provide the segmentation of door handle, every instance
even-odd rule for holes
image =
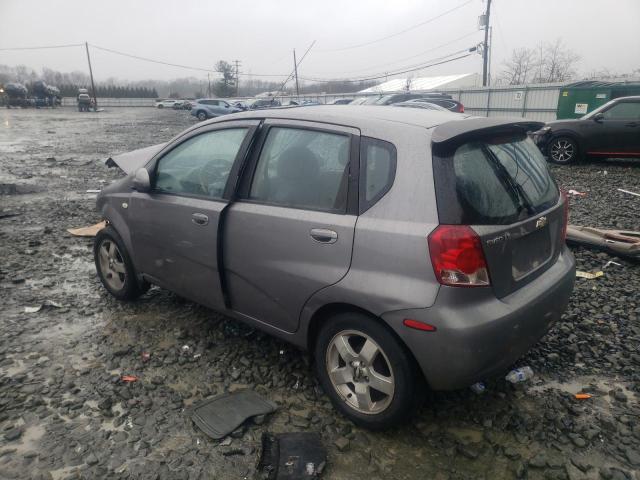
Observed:
[[[310,230],[310,236],[316,241],[320,243],[325,243],[332,244],[336,242],[338,238],[337,232],[327,229],[315,228]]]
[[[201,226],[207,225],[209,221],[209,219],[207,215],[200,213],[193,213],[192,215],[192,219],[193,223],[194,223]]]

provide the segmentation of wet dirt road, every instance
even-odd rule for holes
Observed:
[[[607,266],[604,277],[594,280],[579,279],[567,314],[518,365],[530,365],[536,373],[534,380],[514,387],[501,379],[489,380],[485,394],[477,395],[469,390],[430,395],[423,410],[409,425],[382,434],[360,430],[337,414],[315,382],[306,355],[283,343],[155,287],[136,303],[120,303],[108,296],[95,276],[90,240],[71,237],[65,229],[97,223],[93,194],[85,193],[121,177],[120,171],[103,166],[107,156],[167,140],[194,122],[186,111],[116,108],[95,114],[65,110],[0,110],[0,345],[0,478],[167,478],[253,478],[262,432],[319,431],[330,455],[324,478],[333,479],[624,479],[640,480],[640,454],[640,266],[602,253],[575,248],[579,270],[599,271],[609,259],[621,264]],[[572,223],[640,230],[640,199],[617,192],[616,187],[640,192],[640,164],[603,162],[551,169],[564,187],[588,192],[586,197],[572,198]],[[246,424],[221,445],[203,435],[184,413],[186,407],[210,395],[251,387],[279,404],[277,413]],[[46,299],[57,303],[32,314],[24,309],[41,305]],[[129,384],[119,381],[122,374],[136,375],[140,381]],[[575,392],[591,392],[590,400],[575,400]]]

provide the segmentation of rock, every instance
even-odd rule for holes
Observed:
[[[619,390],[615,390],[613,395],[614,399],[620,402],[627,402],[627,398],[623,391]]]
[[[96,456],[92,453],[91,453],[86,457],[85,458],[85,463],[86,463],[91,466],[95,465],[99,462]]]
[[[540,453],[531,458],[528,463],[530,467],[537,468],[545,468],[547,465],[547,457],[544,453]]]
[[[24,431],[20,428],[14,428],[4,433],[4,437],[6,441],[13,441],[18,439],[22,436],[23,432]]]
[[[511,446],[506,446],[508,447],[505,447],[503,452],[506,457],[511,460],[516,460],[520,458],[521,456],[519,452],[516,449]]]
[[[346,451],[350,444],[350,442],[348,438],[344,437],[340,437],[334,441],[334,445],[337,447],[340,452],[342,452]]]
[[[629,447],[624,450],[626,459],[630,462],[629,463],[635,466],[640,466],[640,452],[633,448]]]

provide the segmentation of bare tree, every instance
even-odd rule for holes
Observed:
[[[504,83],[511,85],[518,85],[527,83],[529,81],[534,65],[535,52],[533,50],[526,48],[513,49],[511,58],[504,63],[504,68],[501,73],[501,77]]]
[[[525,48],[514,49],[510,58],[504,64],[501,74],[501,78],[506,84],[516,85],[528,83],[543,83],[560,82],[568,80],[576,74],[575,68],[580,58],[578,54],[564,47],[561,38],[549,43],[540,43],[535,49]]]

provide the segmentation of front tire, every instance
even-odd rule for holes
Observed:
[[[149,287],[148,283],[139,284],[130,258],[121,237],[113,227],[108,226],[97,233],[94,243],[94,259],[97,272],[101,282],[110,294],[120,300],[134,300],[147,291]]]
[[[197,114],[197,118],[201,121],[203,121],[207,119],[207,114],[203,111],[199,111]]]
[[[576,163],[580,158],[579,144],[571,137],[560,136],[552,139],[549,143],[548,150],[548,155],[549,161],[555,164],[566,165]]]
[[[320,329],[314,352],[316,373],[324,390],[330,398],[334,407],[358,425],[373,430],[381,430],[404,423],[413,415],[422,403],[424,390],[424,381],[418,370],[414,360],[397,338],[383,325],[372,317],[359,313],[344,313],[333,317]]]

